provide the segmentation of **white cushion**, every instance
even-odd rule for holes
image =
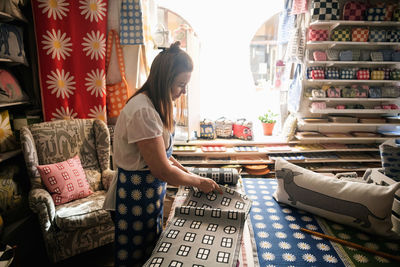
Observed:
[[[400,183],[395,183],[388,186],[384,186],[373,184],[355,182],[344,180],[331,178],[308,170],[290,163],[282,159],[276,159],[275,168],[278,187],[274,193],[274,197],[278,202],[282,202],[294,207],[308,211],[336,222],[349,225],[370,233],[388,237],[399,238],[400,236],[392,230],[391,212],[395,193],[400,187]]]

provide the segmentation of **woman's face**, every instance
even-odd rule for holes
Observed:
[[[180,97],[181,95],[186,93],[187,91],[187,84],[189,83],[191,76],[191,72],[183,72],[176,76],[176,77],[172,85],[172,87],[171,92],[173,101],[174,101]]]

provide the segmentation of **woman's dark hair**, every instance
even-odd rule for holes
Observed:
[[[193,62],[190,56],[185,51],[180,48],[180,41],[174,43],[168,48],[158,54],[155,58],[151,66],[149,76],[143,85],[132,97],[142,92],[146,92],[160,116],[163,123],[164,127],[170,131],[173,129],[173,103],[171,90],[175,78],[180,74],[184,72],[193,72]]]

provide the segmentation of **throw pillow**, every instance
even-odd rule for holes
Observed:
[[[294,136],[297,128],[297,118],[295,114],[294,113],[290,113],[288,117],[286,119],[283,125],[282,134],[282,136],[287,142],[291,140]]]
[[[366,232],[388,237],[400,237],[392,229],[391,215],[395,192],[400,188],[400,183],[396,183],[386,186],[347,181],[339,179],[334,179],[308,170],[290,163],[282,159],[277,159],[275,165],[276,175],[278,186],[273,196],[278,202],[282,202],[294,207],[299,208],[339,223],[350,225]]]
[[[17,149],[18,145],[17,141],[13,132],[11,128],[10,122],[10,118],[9,114],[7,110],[5,110],[0,112],[0,153],[9,151]]]
[[[22,63],[28,65],[25,53],[23,37],[23,32],[21,27],[10,24],[4,23],[0,23],[0,31],[2,43],[2,46],[0,50],[0,57],[12,60],[14,62]],[[4,50],[3,48],[4,45]]]
[[[46,165],[38,165],[37,168],[40,174],[42,180],[53,199],[55,205],[58,205],[69,202],[73,200],[83,198],[92,194],[92,190],[91,190],[79,158],[78,155],[65,161]]]

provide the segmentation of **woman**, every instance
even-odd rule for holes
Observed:
[[[173,105],[173,101],[185,93],[193,70],[193,63],[189,55],[179,48],[180,43],[176,42],[169,48],[157,55],[152,64],[149,76],[146,82],[129,100],[119,116],[115,127],[114,140],[114,162],[118,169],[117,175],[110,188],[104,205],[105,209],[111,210],[115,209],[115,266],[142,266],[150,255],[162,230],[163,202],[167,183],[173,185],[194,186],[206,193],[216,190],[221,193],[223,192],[213,180],[187,172],[180,163],[172,157]]]

